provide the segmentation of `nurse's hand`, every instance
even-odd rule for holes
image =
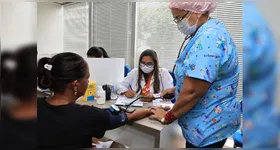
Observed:
[[[166,111],[170,109],[170,107],[163,108],[162,106],[158,107],[152,107],[151,110],[150,109],[152,115],[150,115],[149,119],[160,121],[161,121],[162,117],[163,119],[166,113]]]
[[[162,109],[166,111],[170,110],[172,108],[168,106],[162,107],[164,106],[154,106],[150,109],[154,109],[157,108]]]
[[[144,97],[140,99],[142,100],[140,101],[147,102],[153,102],[151,101],[155,98],[154,97],[152,94],[148,93],[142,96]]]
[[[176,87],[171,87],[173,88],[169,88],[165,90],[163,92],[162,91],[160,96],[162,97],[167,94],[174,94],[176,89]],[[163,99],[168,101],[170,99]]]
[[[127,91],[121,94],[122,95],[124,95],[128,98],[134,98],[136,96],[136,92],[133,91],[129,89]]]

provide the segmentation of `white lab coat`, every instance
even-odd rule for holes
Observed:
[[[134,68],[131,72],[130,71],[123,81],[116,86],[116,90],[118,94],[122,93],[126,91],[130,88],[130,84],[131,86],[133,91],[137,91],[138,87],[137,85],[138,75],[138,68]],[[173,86],[173,79],[171,75],[170,75],[168,70],[164,68],[159,68],[159,72],[160,88],[160,94],[163,90],[174,87]],[[154,76],[152,76],[152,79],[150,85],[150,93],[153,94],[157,94],[159,93],[154,93],[154,87],[153,89],[154,80]],[[141,82],[141,87],[143,88],[145,85],[145,80],[143,76]],[[139,92],[140,94],[140,91]]]

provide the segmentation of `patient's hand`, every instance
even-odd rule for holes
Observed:
[[[129,120],[139,120],[144,118],[150,116],[151,113],[149,109],[141,109],[137,110],[130,114],[131,113],[127,113],[128,119]]]
[[[92,138],[92,143],[97,144],[99,144],[99,140],[97,138],[93,137]]]
[[[132,98],[136,96],[136,92],[133,91],[129,89],[125,92],[121,94],[124,95],[128,98]]]

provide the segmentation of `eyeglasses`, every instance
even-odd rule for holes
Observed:
[[[176,25],[177,24],[181,22],[189,13],[189,11],[187,11],[187,12],[183,17],[179,18],[174,18],[173,21]]]
[[[148,66],[146,67],[150,68],[154,67],[154,63],[149,62],[147,63],[142,62],[140,63],[140,67]]]

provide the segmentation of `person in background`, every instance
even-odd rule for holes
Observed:
[[[108,59],[108,56],[105,50],[102,48],[94,46],[95,47],[92,47],[88,50],[87,55],[88,58],[105,58],[107,57],[104,57],[103,50],[106,54]]]
[[[101,49],[103,56],[103,58],[109,58],[108,54],[107,53],[103,47],[98,47]]]
[[[90,75],[88,65],[82,57],[76,54],[68,52],[64,52],[56,55],[51,58],[45,57],[39,60],[38,65],[39,70],[38,79],[38,86],[42,89],[50,89],[53,93],[52,97],[38,101],[38,148],[92,148],[92,137],[99,138],[103,137],[106,131],[125,125],[128,121],[141,119],[150,115],[149,109],[137,110],[132,113],[127,113],[123,111],[117,114],[112,113],[109,109],[100,109],[93,106],[81,105],[75,103],[79,97],[83,96],[88,86],[88,80]]]
[[[277,139],[278,133],[274,131],[278,130],[278,122],[279,116],[277,116],[275,107],[277,79],[277,46],[275,38],[267,22],[257,7],[253,2],[244,2],[243,5],[243,72],[243,86],[243,97],[243,118],[245,118],[243,122],[243,148],[277,148]]]
[[[37,97],[36,92],[37,82],[36,78],[37,74],[37,44],[32,44],[30,45],[26,45],[17,49],[16,51],[5,51],[1,52],[1,110],[0,133],[0,145],[1,149],[11,149],[15,148],[22,149],[37,149]]]
[[[154,119],[159,121],[163,124],[169,124],[178,119],[178,123],[182,129],[183,135],[186,140],[186,148],[195,148],[199,147],[208,148],[222,148],[228,138],[232,135],[239,129],[241,120],[241,106],[237,97],[237,91],[239,75],[238,55],[236,47],[229,32],[226,29],[223,23],[216,19],[209,16],[216,8],[216,2],[212,0],[202,1],[193,1],[189,0],[184,2],[170,2],[168,6],[171,10],[175,22],[179,31],[187,36],[191,36],[191,38],[183,50],[176,62],[175,76],[176,80],[176,87],[165,90],[162,95],[169,93],[175,93],[176,97],[176,101],[171,110],[167,112],[160,108],[154,106],[151,110],[152,114],[149,119]]]
[[[110,58],[104,48],[100,47],[92,47],[88,50],[87,55],[87,57],[90,58]],[[125,65],[124,70],[124,77],[128,76],[127,75],[130,71],[130,70],[129,66]]]
[[[123,81],[117,85],[117,90],[116,88],[117,93],[121,95],[125,95],[126,97],[131,98],[136,97],[137,93],[144,96],[143,102],[144,101],[152,101],[155,96],[156,98],[156,94],[159,94],[163,91],[169,88],[173,87],[173,79],[169,73],[167,69],[159,67],[159,63],[157,55],[155,51],[153,50],[147,49],[141,53],[138,64],[138,68],[133,69]]]

